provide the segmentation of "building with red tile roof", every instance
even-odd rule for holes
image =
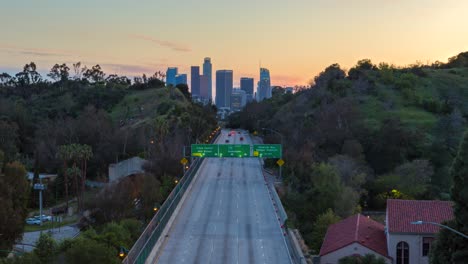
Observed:
[[[338,263],[339,259],[347,256],[372,254],[384,258],[387,263],[402,264],[425,264],[429,263],[428,256],[430,245],[441,228],[436,225],[428,224],[412,224],[412,222],[420,221],[437,223],[439,224],[454,218],[453,209],[453,202],[446,201],[424,200],[402,200],[388,199],[387,205],[385,226],[365,216],[358,214],[347,218],[335,224],[329,226],[320,251],[320,263],[325,264]]]
[[[361,255],[372,254],[384,258],[387,263],[393,263],[387,252],[387,247],[385,234],[383,225],[367,217],[360,214],[358,214],[347,218],[339,222],[334,224],[329,227],[325,236],[324,241],[320,250],[320,263],[325,264],[338,263],[338,260],[344,257],[352,255]]]
[[[389,199],[387,202],[386,225],[387,246],[389,254],[394,260],[394,264],[406,264],[413,263],[424,264],[429,263],[428,256],[430,245],[435,238],[440,229],[438,226],[429,224],[421,224],[417,225],[411,223],[417,221],[441,223],[454,218],[453,211],[453,203],[448,201],[424,200],[401,200]]]

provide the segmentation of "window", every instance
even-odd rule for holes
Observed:
[[[397,244],[396,251],[396,264],[409,264],[409,247],[408,243],[402,241]]]
[[[428,256],[428,255],[430,248],[432,241],[433,243],[434,237],[423,237],[423,238],[422,255],[424,256]]]

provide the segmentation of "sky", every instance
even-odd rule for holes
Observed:
[[[56,63],[72,63],[80,61],[90,67],[99,63],[106,73],[133,76],[145,73],[150,75],[156,71],[165,71],[170,66],[179,67],[179,72],[188,73],[191,65],[202,65],[204,57],[211,57],[213,65],[213,77],[217,69],[230,69],[234,71],[234,85],[238,87],[240,77],[253,77],[257,81],[259,77],[259,65],[270,70],[273,85],[291,86],[307,84],[328,65],[339,63],[343,68],[350,69],[359,59],[369,58],[375,63],[386,62],[402,66],[420,62],[446,61],[450,57],[468,49],[468,1],[458,0],[296,0],[173,0],[82,0],[78,1],[62,0],[0,0],[0,72],[16,73],[21,70],[24,64],[34,61],[41,72],[46,73]]]

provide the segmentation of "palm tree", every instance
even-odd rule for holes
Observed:
[[[67,209],[68,207],[69,198],[68,193],[68,177],[67,173],[68,165],[67,166],[69,159],[70,161],[72,157],[71,153],[71,149],[69,145],[60,145],[58,151],[57,155],[63,162],[64,184],[65,188],[65,193],[66,203]]]

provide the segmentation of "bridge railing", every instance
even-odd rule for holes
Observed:
[[[153,249],[158,240],[172,215],[184,194],[198,170],[204,158],[196,158],[179,182],[169,195],[157,212],[153,217],[143,232],[128,253],[122,263],[127,264],[144,264],[149,255]],[[219,132],[212,139],[211,143],[215,141],[219,133]]]
[[[293,262],[294,263],[301,264],[306,263],[303,254],[301,250],[294,242],[288,229],[286,225],[287,215],[280,198],[273,183],[269,183],[268,186],[271,192],[271,195],[274,202],[274,205],[278,211],[278,214],[283,224],[282,228],[285,236],[285,241],[288,248],[289,253]]]

